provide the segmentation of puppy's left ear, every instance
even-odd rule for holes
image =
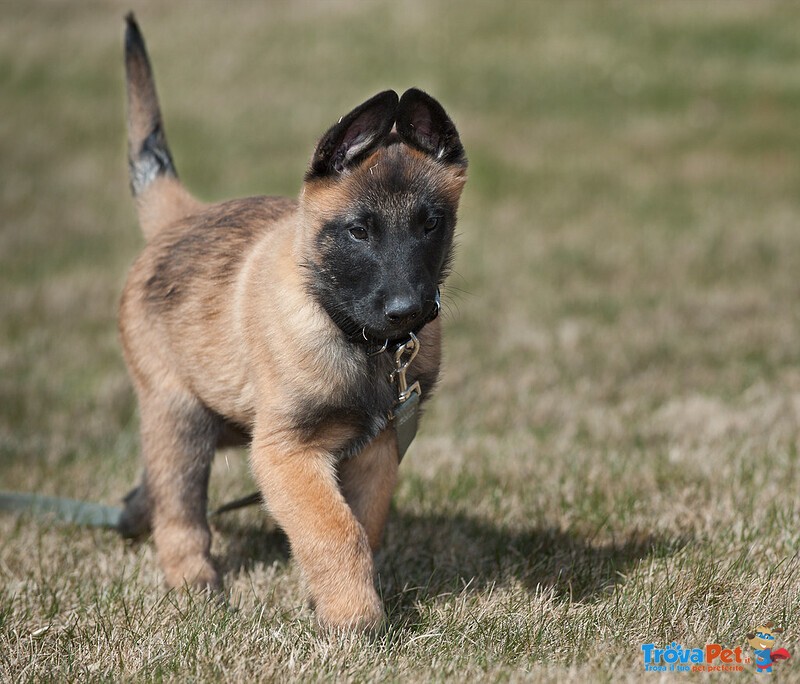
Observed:
[[[403,141],[443,162],[467,166],[467,161],[464,150],[455,126],[438,101],[419,89],[411,88],[403,94],[398,105],[396,127],[398,133]]]
[[[353,110],[327,131],[318,144],[306,176],[306,180],[331,175],[340,174],[349,167],[359,162],[387,138],[394,123],[398,102],[398,94],[392,90],[387,90],[376,95]]]

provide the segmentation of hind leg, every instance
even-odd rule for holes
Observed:
[[[131,511],[130,520],[141,523],[147,516],[141,512],[148,511],[159,561],[169,585],[180,586],[185,583],[218,590],[221,582],[210,558],[211,535],[207,520],[207,493],[210,470],[219,431],[219,419],[191,395],[174,392],[168,395],[140,395],[142,451],[146,471],[142,486],[131,498],[126,509]]]
[[[376,552],[380,546],[392,496],[397,482],[398,466],[398,454],[395,434],[392,429],[386,429],[359,454],[339,464],[339,479],[342,492],[349,506],[366,531],[371,549]]]
[[[145,536],[151,532],[151,507],[147,487],[146,477],[143,477],[141,483],[127,494],[124,499],[124,507],[119,521],[118,530],[123,537],[130,539],[137,539]]]

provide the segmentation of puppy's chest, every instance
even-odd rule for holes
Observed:
[[[357,453],[388,426],[390,414],[396,403],[397,391],[395,384],[390,381],[392,366],[386,356],[369,360],[365,373],[333,391],[328,392],[322,390],[302,396],[294,407],[292,421],[302,440],[316,443],[332,451],[340,458],[347,458]]]

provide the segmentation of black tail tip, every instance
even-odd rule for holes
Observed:
[[[125,15],[126,29],[125,41],[128,48],[135,46],[139,46],[143,44],[143,38],[140,29],[133,12],[131,11]]]

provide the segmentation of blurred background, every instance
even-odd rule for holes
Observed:
[[[439,98],[459,127],[471,162],[460,227],[460,255],[448,294],[448,388],[464,389],[439,416],[450,433],[562,430],[559,405],[589,396],[604,403],[643,402],[648,411],[676,394],[709,393],[727,400],[760,383],[796,383],[798,337],[800,80],[797,11],[790,2],[571,3],[475,2],[319,2],[143,4],[134,5],[151,51],[168,134],[179,172],[190,189],[207,201],[251,194],[296,194],[316,138],[341,115],[379,89],[420,86]],[[0,192],[0,453],[5,474],[35,479],[38,465],[108,450],[132,426],[133,407],[116,339],[115,308],[126,271],[142,243],[126,185],[122,51],[124,2],[3,2],[0,30],[0,162],[3,171]]]
[[[117,341],[116,308],[127,269],[142,245],[126,176],[122,51],[123,15],[133,5],[151,52],[171,150],[184,183],[205,201],[254,194],[296,194],[316,139],[343,114],[379,90],[421,87],[440,100],[459,128],[471,164],[459,220],[459,256],[445,294],[446,360],[442,385],[404,467],[396,505],[402,511],[469,512],[499,525],[540,526],[602,541],[651,530],[667,548],[677,539],[714,540],[704,558],[749,551],[752,572],[790,557],[800,549],[797,462],[800,385],[800,5],[788,2],[508,2],[416,0],[389,2],[79,2],[32,0],[0,4],[0,481],[2,487],[117,501],[138,475],[136,408]],[[251,487],[244,458],[225,457],[211,486],[216,499],[243,493]],[[788,599],[772,609],[796,617],[799,606]]]

